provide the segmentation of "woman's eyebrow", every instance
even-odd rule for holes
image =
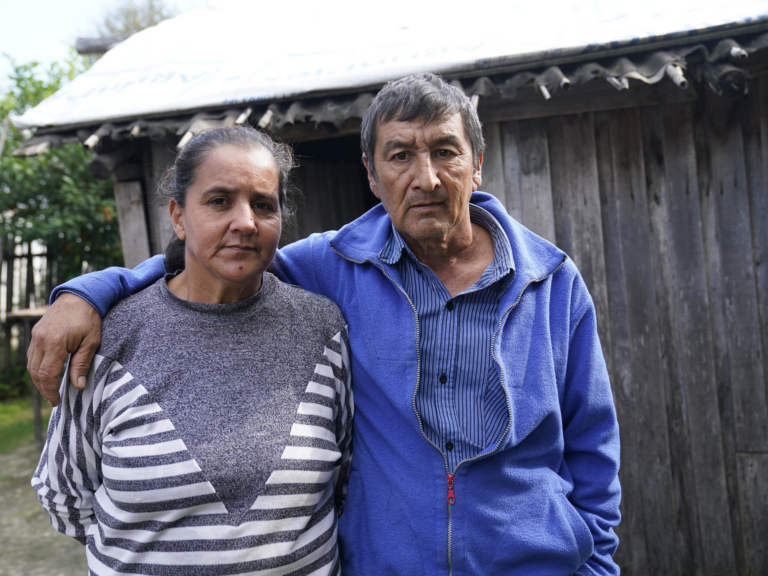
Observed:
[[[204,191],[203,194],[204,196],[218,194],[233,194],[237,193],[237,190],[223,186],[214,186]]]
[[[238,193],[238,190],[224,186],[215,186],[209,189],[208,189],[203,192],[203,197],[219,194],[233,195]],[[258,191],[251,194],[252,196],[258,199],[277,201],[279,195],[275,192],[264,192]]]

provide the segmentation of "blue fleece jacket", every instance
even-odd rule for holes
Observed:
[[[510,239],[515,262],[515,278],[500,302],[498,326],[493,341],[493,356],[499,365],[509,410],[509,422],[502,436],[474,459],[462,463],[450,479],[440,452],[426,439],[414,400],[419,381],[419,320],[395,268],[377,258],[388,237],[390,221],[381,204],[337,232],[316,234],[279,251],[276,269],[285,280],[331,298],[340,306],[348,322],[355,384],[355,450],[345,511],[340,520],[343,570],[346,575],[425,574],[615,575],[620,572],[612,557],[619,542],[613,530],[619,521],[619,433],[608,377],[597,333],[594,306],[579,272],[563,252],[514,221],[494,197],[477,191],[470,200],[495,215]],[[156,257],[133,271],[112,269],[72,281],[58,289],[84,296],[103,314],[116,300],[143,287],[163,273],[162,259]],[[450,481],[455,502],[448,505]]]

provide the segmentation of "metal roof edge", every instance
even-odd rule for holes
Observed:
[[[466,64],[439,69],[434,72],[448,79],[470,78],[515,72],[530,69],[572,64],[597,58],[602,60],[629,54],[656,50],[689,44],[717,40],[731,36],[758,33],[768,31],[768,13],[745,22],[736,22],[699,30],[672,33],[657,37],[651,37],[612,42],[608,45],[592,45],[556,49],[481,60]],[[341,88],[302,92],[281,97],[259,99],[252,102],[235,105],[222,103],[185,109],[170,110],[141,116],[144,120],[162,119],[236,107],[266,108],[271,103],[349,95],[379,90],[385,82]],[[111,123],[131,122],[138,120],[136,115],[107,117],[80,123],[37,127],[35,135],[56,134]]]

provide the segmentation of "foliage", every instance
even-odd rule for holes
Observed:
[[[47,247],[49,270],[55,269],[56,280],[60,283],[89,269],[97,269],[122,263],[115,203],[113,198],[112,181],[97,181],[88,176],[87,167],[92,155],[78,145],[65,145],[38,157],[20,158],[11,155],[23,139],[23,135],[11,127],[0,161],[0,234],[4,237],[13,236],[16,242],[40,242]],[[46,70],[36,63],[20,65],[13,64],[12,85],[8,93],[0,97],[0,121],[9,114],[20,114],[53,93],[86,67],[84,60],[73,54],[65,62],[53,64]]]
[[[0,454],[8,453],[18,446],[32,441],[34,436],[34,418],[30,400],[25,399],[0,403]],[[45,434],[51,410],[47,403],[43,402],[41,413],[42,419],[43,433]]]
[[[121,4],[105,15],[104,20],[97,27],[97,33],[101,36],[115,36],[131,34],[157,24],[161,21],[174,16],[173,12],[166,6],[162,0],[124,0]]]

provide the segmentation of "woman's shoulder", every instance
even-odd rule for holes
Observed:
[[[147,326],[158,318],[162,302],[160,284],[165,281],[161,278],[158,282],[122,300],[112,307],[104,318],[102,324],[101,344],[99,354],[106,357],[115,359],[123,355],[119,352],[131,341],[145,330]]]

